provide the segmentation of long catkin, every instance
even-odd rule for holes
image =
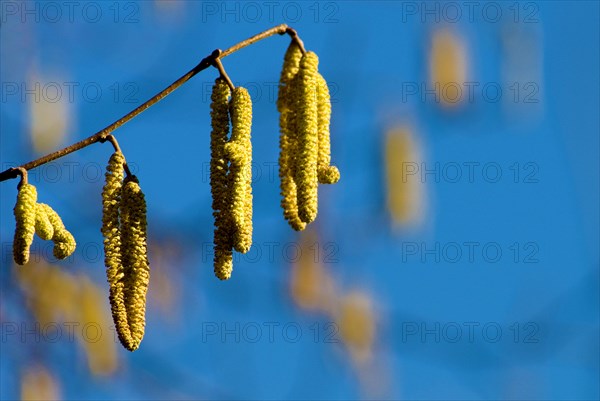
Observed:
[[[121,255],[123,265],[124,279],[124,299],[128,325],[131,337],[130,350],[134,350],[138,348],[143,338],[145,330],[145,320],[146,298],[150,275],[150,268],[147,253],[147,222],[145,197],[135,176],[126,177],[122,190],[120,209],[122,250]]]
[[[121,235],[119,211],[124,174],[124,168],[125,158],[121,152],[116,152],[110,157],[105,175],[105,183],[102,193],[103,211],[101,232],[104,238],[104,246],[106,273],[109,286],[109,298],[114,324],[121,344],[130,351],[133,347],[133,340],[130,333],[125,305],[125,275],[123,270],[121,254]]]
[[[297,186],[294,178],[295,162],[296,164],[295,151],[297,144],[297,139],[294,124],[295,102],[291,86],[293,80],[298,72],[302,56],[302,52],[296,42],[292,41],[287,50],[284,57],[284,61],[280,77],[277,104],[278,110],[280,114],[279,122],[280,128],[280,137],[279,144],[280,148],[279,159],[279,168],[281,203],[285,219],[294,230],[298,231],[305,230],[306,224],[298,217],[297,190]]]
[[[210,182],[211,186],[213,214],[215,222],[214,239],[214,272],[217,277],[222,280],[230,278],[233,269],[231,209],[229,203],[228,173],[229,161],[225,151],[225,145],[228,139],[229,129],[229,104],[230,88],[223,79],[218,78],[213,85],[211,97],[211,143]]]
[[[233,238],[233,246],[236,251],[246,253],[250,249],[252,242],[252,190],[251,186],[252,174],[252,169],[251,165],[252,159],[251,133],[252,115],[252,103],[248,91],[242,87],[235,87],[230,103],[230,111],[232,130],[230,141],[225,146],[226,153],[231,163],[230,167],[229,178],[231,202],[231,215],[234,229]]]
[[[297,200],[300,219],[306,223],[310,223],[316,218],[318,210],[318,179],[317,172],[318,150],[318,111],[317,90],[318,58],[314,52],[307,52],[300,61],[300,69],[296,77],[298,82],[293,84],[293,95],[298,99],[297,112],[295,119],[295,126],[298,136],[298,145],[296,150],[297,166],[295,170],[295,179],[298,190]]]
[[[320,73],[317,73],[318,130],[318,165],[317,170],[319,183],[324,184],[332,184],[338,182],[340,178],[340,173],[337,167],[331,166],[330,133],[331,105],[330,93],[326,81]]]
[[[33,241],[33,237],[35,232],[37,191],[34,185],[28,184],[22,184],[18,192],[16,204],[14,208],[14,213],[16,224],[13,245],[13,255],[15,263],[22,265],[26,264],[29,260],[30,252],[30,247]]]

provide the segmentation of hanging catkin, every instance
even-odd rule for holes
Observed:
[[[300,69],[296,78],[298,82],[293,84],[293,95],[298,99],[297,112],[294,125],[298,136],[298,144],[295,152],[297,159],[295,173],[295,179],[298,190],[297,200],[300,219],[306,223],[312,222],[316,217],[318,209],[318,181],[317,172],[318,150],[318,113],[317,90],[318,58],[314,52],[307,52],[300,61]]]
[[[121,152],[116,152],[110,157],[105,175],[105,184],[102,191],[103,211],[101,232],[104,238],[104,246],[106,273],[109,286],[109,299],[114,323],[119,339],[123,346],[129,350],[133,350],[133,340],[129,329],[125,304],[125,277],[122,264],[121,251],[121,234],[119,216],[119,208],[121,201],[121,194],[124,171],[125,158]]]
[[[280,182],[281,204],[284,213],[284,217],[295,231],[302,231],[307,225],[298,217],[297,192],[297,187],[294,178],[294,169],[296,161],[294,156],[297,141],[293,118],[295,107],[294,108],[295,101],[292,91],[291,84],[299,69],[300,61],[302,54],[300,47],[292,40],[284,56],[284,61],[280,77],[277,104],[278,110],[280,114],[279,122],[280,126],[280,137],[279,144],[280,148],[279,159],[279,172]]]
[[[330,149],[330,130],[331,104],[330,95],[327,83],[320,73],[317,73],[317,91],[318,113],[318,165],[317,170],[319,183],[324,184],[332,184],[338,182],[340,178],[340,174],[338,168],[330,165],[331,160]]]
[[[30,254],[30,247],[33,241],[33,237],[35,232],[37,191],[34,185],[25,183],[20,186],[15,207],[14,208],[14,213],[16,224],[13,245],[13,254],[14,260],[18,265],[23,265],[28,262]]]
[[[214,272],[219,279],[224,280],[230,278],[233,268],[232,251],[233,243],[231,239],[232,230],[231,211],[229,203],[228,180],[228,159],[225,153],[225,146],[227,142],[229,130],[229,119],[228,100],[230,93],[229,85],[222,79],[218,78],[214,83],[211,96],[211,145],[210,180],[211,187],[213,215],[215,220],[214,241]]]
[[[140,188],[138,179],[134,176],[129,176],[125,179],[122,189],[121,202],[119,211],[121,223],[121,254],[124,276],[124,299],[128,325],[131,337],[130,350],[136,350],[143,339],[145,328],[145,320],[146,298],[150,275],[150,269],[147,254],[147,227],[146,204],[144,195]]]
[[[227,156],[231,162],[229,176],[231,203],[231,215],[233,222],[233,246],[236,251],[246,253],[250,249],[252,242],[252,190],[251,186],[252,174],[252,169],[251,165],[252,159],[251,134],[252,114],[252,103],[248,91],[242,87],[235,87],[230,103],[230,111],[232,130],[230,141],[224,146]]]
[[[36,216],[35,231],[41,239],[46,240],[51,240],[54,234],[54,229],[44,209],[44,207],[37,203],[36,208]]]
[[[41,203],[37,205],[38,210],[45,215],[52,228],[53,234],[51,238],[54,243],[53,254],[57,259],[64,259],[72,254],[77,246],[73,236],[65,227],[59,215],[47,204]]]

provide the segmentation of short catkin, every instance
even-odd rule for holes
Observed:
[[[37,206],[47,218],[51,226],[52,226],[53,234],[51,238],[54,243],[53,254],[57,259],[64,259],[71,255],[76,250],[76,243],[73,236],[65,227],[59,215],[47,204],[40,203]]]
[[[211,144],[210,181],[211,187],[213,215],[215,220],[214,241],[214,271],[216,276],[222,280],[230,278],[233,267],[232,251],[233,243],[231,239],[232,228],[231,211],[229,201],[228,171],[229,160],[225,153],[225,145],[228,139],[229,129],[229,103],[230,89],[225,80],[218,78],[213,85],[211,97]]]
[[[296,131],[294,127],[295,100],[291,86],[294,78],[298,72],[302,53],[300,47],[292,40],[284,56],[284,61],[280,77],[277,104],[278,110],[280,114],[279,122],[280,128],[280,137],[279,144],[280,148],[279,159],[279,171],[280,183],[281,205],[284,213],[284,217],[295,231],[302,231],[307,225],[298,217],[297,190],[297,186],[294,178],[295,162],[295,149],[297,145]]]
[[[20,186],[15,207],[14,208],[14,213],[16,224],[13,245],[13,257],[16,264],[23,265],[28,262],[30,254],[30,247],[33,241],[33,237],[35,232],[37,191],[34,185],[24,183]]]
[[[125,305],[125,275],[123,270],[121,254],[121,235],[119,213],[119,208],[121,201],[121,194],[123,182],[125,158],[121,152],[116,152],[109,158],[102,195],[103,210],[101,231],[104,238],[104,246],[106,273],[109,286],[109,298],[114,324],[120,341],[127,350],[133,350],[133,340],[130,333]]]
[[[317,73],[317,90],[318,112],[318,165],[317,170],[319,183],[324,184],[332,184],[338,182],[340,178],[340,173],[337,167],[329,165],[331,161],[330,138],[331,100],[329,90],[326,81],[320,73]]]
[[[121,238],[122,244],[121,255],[124,275],[124,299],[129,329],[131,337],[130,350],[134,350],[138,348],[143,338],[145,330],[145,320],[146,298],[150,275],[150,269],[147,254],[147,217],[145,197],[140,187],[137,177],[129,176],[125,179],[122,189],[120,209],[121,231]]]
[[[229,179],[231,202],[231,215],[233,222],[233,246],[236,251],[246,253],[250,249],[252,242],[252,201],[253,197],[251,185],[252,177],[252,169],[251,165],[252,159],[251,134],[252,116],[252,102],[248,91],[242,87],[236,87],[233,92],[230,103],[230,112],[232,128],[231,138],[225,146],[225,151],[230,161]]]
[[[318,210],[318,181],[317,172],[318,150],[318,113],[317,90],[318,58],[314,52],[306,52],[300,62],[300,69],[296,77],[298,82],[294,84],[294,96],[298,99],[297,112],[295,119],[295,127],[298,137],[298,145],[296,150],[297,166],[295,170],[295,179],[298,189],[297,201],[300,219],[305,223],[309,223],[315,220]]]
[[[47,214],[44,209],[40,204],[36,204],[36,217],[35,230],[39,237],[44,240],[51,240],[54,234],[54,229],[49,219]]]

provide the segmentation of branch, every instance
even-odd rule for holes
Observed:
[[[303,44],[296,31],[285,24],[281,24],[258,34],[243,41],[223,51],[217,49],[208,56],[203,59],[193,68],[166,88],[118,120],[89,137],[69,146],[27,163],[15,168],[10,168],[0,173],[0,182],[18,177],[22,170],[30,170],[84,148],[98,142],[103,143],[108,140],[112,132],[160,101],[177,89],[201,71],[213,66],[219,68],[221,59],[241,49],[273,35],[278,34],[280,35],[287,34],[298,44],[303,53],[306,53]]]

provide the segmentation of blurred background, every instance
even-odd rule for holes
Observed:
[[[233,83],[248,88],[253,100],[254,245],[248,255],[235,254],[233,278],[223,283],[214,277],[212,263],[213,222],[209,183],[210,91],[218,72],[210,68],[115,133],[147,197],[151,272],[145,337],[138,352],[128,353],[117,341],[111,319],[101,240],[101,190],[111,145],[95,145],[30,171],[30,182],[38,188],[38,199],[53,206],[78,241],[77,251],[63,262],[52,257],[52,244],[35,238],[30,264],[18,267],[11,261],[17,179],[0,183],[0,399],[269,399],[520,400],[599,399],[599,363],[599,4],[591,1],[503,2],[219,2],[208,1],[38,2],[1,1],[0,5],[0,170],[16,166],[91,135],[164,88],[216,48],[225,48],[282,22],[297,29],[307,49],[316,52],[332,95],[332,160],[343,174],[339,184],[319,187],[319,216],[306,232],[296,233],[288,226],[279,207],[277,82],[289,37],[271,37],[222,60]]]

